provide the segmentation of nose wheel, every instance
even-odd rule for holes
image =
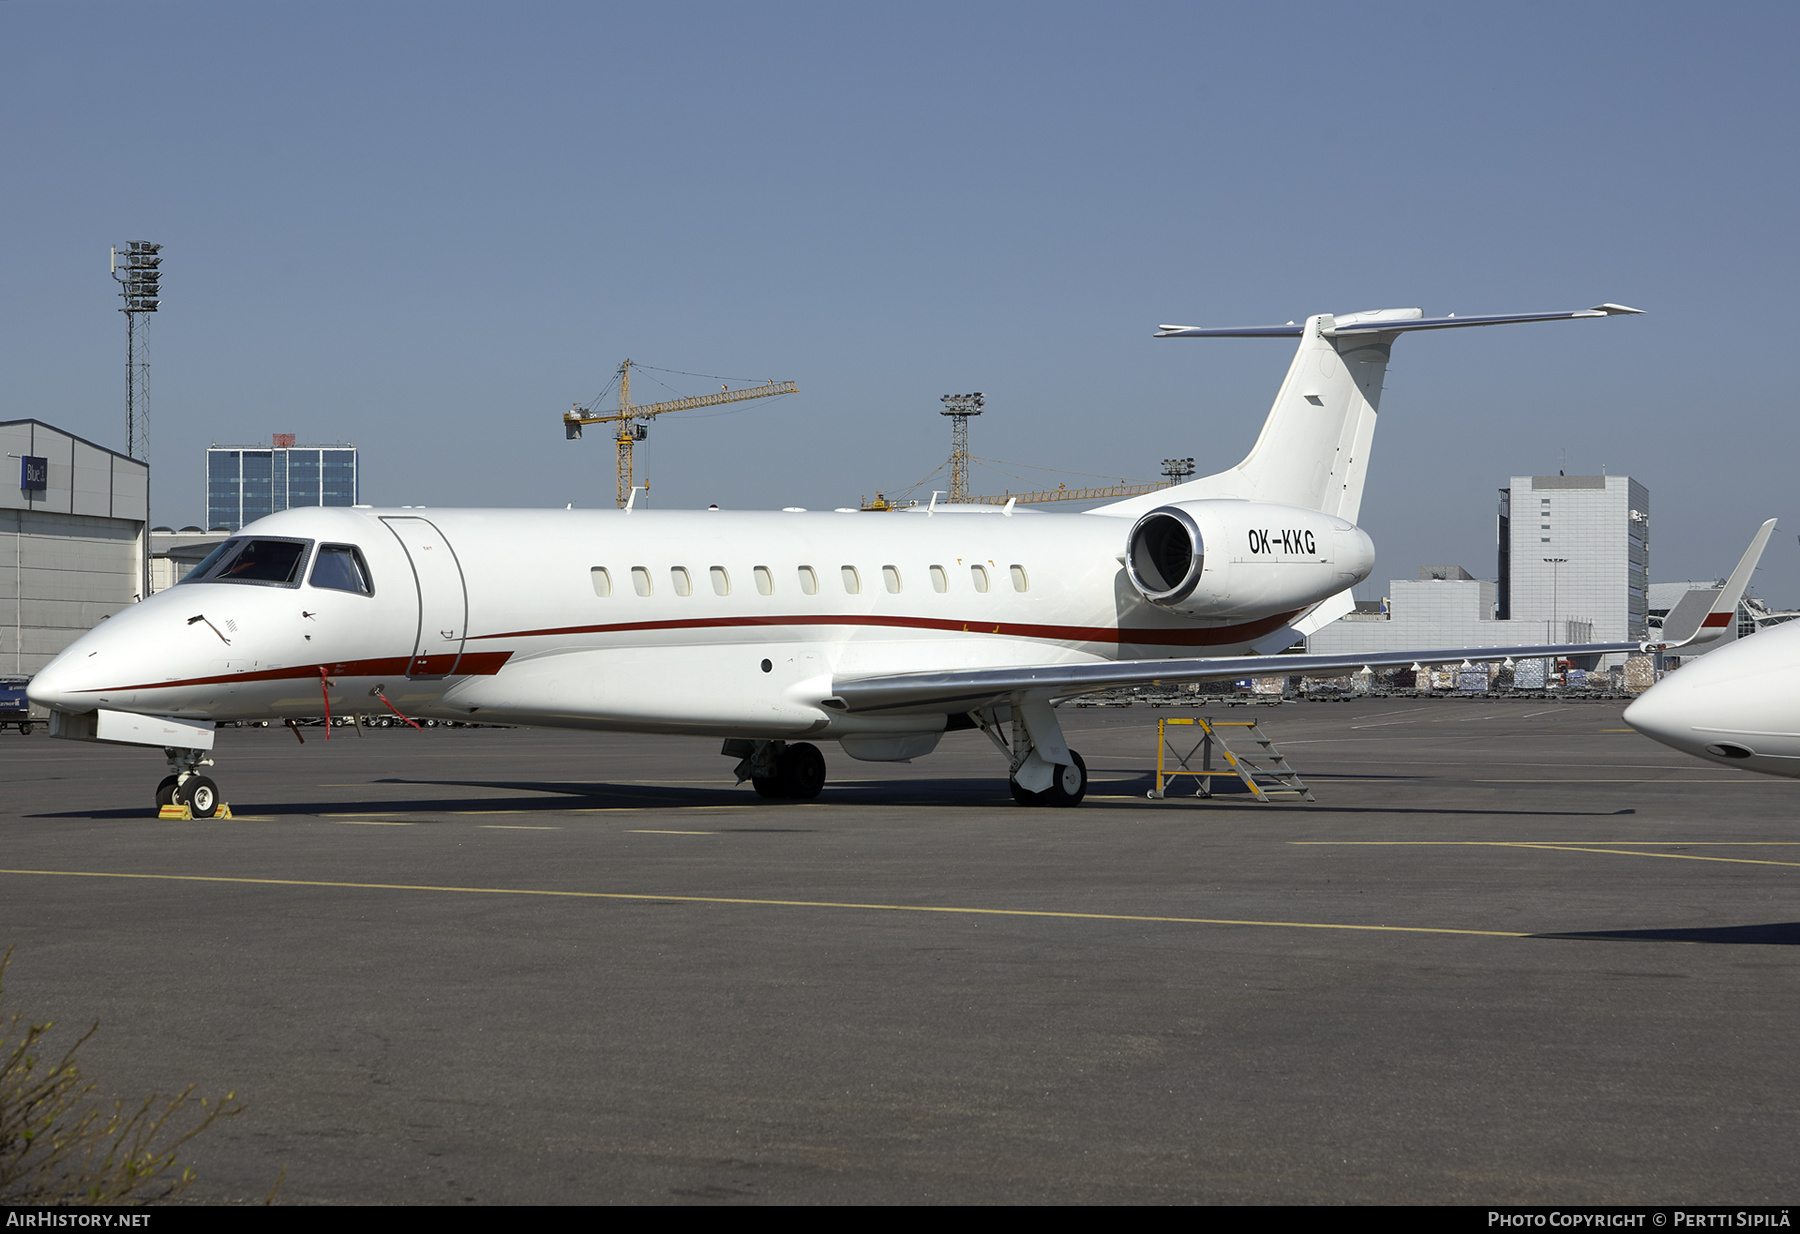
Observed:
[[[198,767],[211,765],[211,759],[201,750],[166,748],[165,752],[173,773],[160,780],[156,790],[155,797],[159,812],[170,806],[185,806],[192,818],[209,819],[217,816],[223,807],[217,784],[209,777],[199,773]]]

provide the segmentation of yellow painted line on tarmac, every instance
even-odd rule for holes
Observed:
[[[553,826],[541,825],[499,825],[489,824],[487,825],[479,825],[478,829],[540,830],[556,830],[561,828]]]
[[[1459,846],[1517,848],[1677,859],[1724,863],[1800,867],[1800,862],[1745,858],[1719,857],[1685,853],[1673,853],[1596,847],[1591,844],[1645,843],[1641,841],[1603,841],[1590,844],[1519,841],[1456,841],[1434,842],[1410,841],[1372,841],[1350,842],[1318,841],[1290,841],[1294,844],[1327,845],[1340,844],[1370,846]],[[1671,841],[1666,843],[1687,845],[1685,841]]]
[[[253,885],[523,896],[622,901],[705,904],[979,916],[1129,922],[1133,923],[1231,926],[1510,938],[1532,938],[1531,932],[1430,927],[1142,915],[950,906],[818,901],[644,893],[617,893],[542,889],[367,883],[339,881],[57,870],[0,869],[0,875],[90,878]]]

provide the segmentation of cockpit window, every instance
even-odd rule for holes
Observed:
[[[181,582],[243,583],[292,587],[297,587],[312,544],[311,540],[296,540],[248,537],[229,539]]]
[[[222,558],[235,552],[243,541],[235,539],[228,539],[218,545],[199,562],[181,581],[186,582],[198,581],[206,576],[211,569],[217,565]]]
[[[368,569],[358,549],[353,546],[326,544],[321,547],[310,576],[310,582],[313,587],[345,591],[363,595],[372,595],[373,589]]]

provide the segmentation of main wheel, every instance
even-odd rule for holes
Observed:
[[[1072,765],[1057,765],[1051,787],[1044,794],[1046,804],[1059,807],[1071,807],[1079,804],[1085,796],[1088,784],[1088,776],[1083,759],[1076,751],[1070,750]]]
[[[1009,780],[1009,788],[1016,803],[1025,806],[1046,806],[1067,807],[1079,804],[1085,796],[1088,780],[1084,759],[1071,749],[1072,764],[1055,766],[1051,785],[1040,793],[1027,790],[1015,780]]]
[[[770,799],[779,798],[787,796],[782,779],[778,776],[774,777],[760,777],[752,776],[751,781],[755,790],[761,797]]]
[[[779,777],[787,797],[808,801],[817,797],[825,784],[827,773],[825,761],[819,749],[810,743],[798,743],[787,746],[778,760]]]
[[[169,775],[161,781],[157,787],[155,796],[158,808],[174,804],[176,797],[176,789],[179,782],[179,777],[175,775]]]
[[[204,776],[197,775],[191,777],[176,788],[175,797],[177,803],[186,804],[195,818],[202,819],[215,817],[219,804],[218,791],[215,782]]]

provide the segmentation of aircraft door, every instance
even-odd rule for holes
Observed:
[[[419,601],[419,621],[414,647],[408,662],[407,677],[414,679],[441,678],[453,673],[462,650],[466,633],[467,598],[464,578],[458,561],[442,532],[426,518],[383,515],[383,520],[404,547],[412,565]]]

